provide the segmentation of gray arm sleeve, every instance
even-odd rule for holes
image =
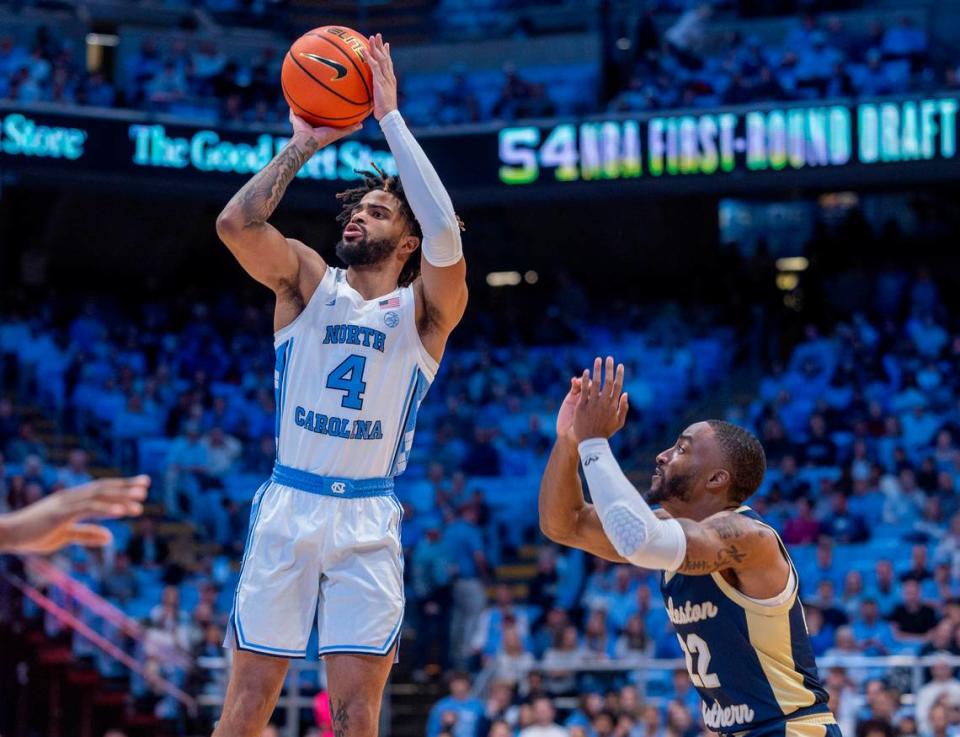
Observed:
[[[580,443],[578,449],[591,496],[604,530],[617,552],[632,563],[645,568],[673,571],[681,566],[686,554],[686,539],[682,526],[674,519],[662,520],[658,518],[639,492],[627,479],[613,455],[607,440],[602,438],[591,438]]]
[[[439,177],[422,148],[407,127],[399,112],[395,109],[381,119],[380,125],[396,162],[404,193],[423,233],[422,249],[423,255],[430,264],[440,267],[450,266],[459,262],[462,257],[462,245],[459,225],[452,202]]]

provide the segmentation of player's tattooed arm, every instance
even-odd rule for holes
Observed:
[[[272,161],[245,184],[226,205],[216,222],[217,234],[249,275],[278,294],[284,294],[294,298],[299,296],[300,261],[295,243],[284,237],[282,233],[266,221],[273,213],[298,170],[317,148],[313,144],[294,137]]]
[[[685,533],[687,543],[686,556],[678,572],[690,575],[706,575],[726,569],[741,570],[761,565],[779,556],[779,543],[774,533],[768,528],[747,517],[731,512],[721,512],[700,522],[684,519],[677,519]]]
[[[272,161],[252,178],[231,200],[227,207],[236,206],[244,227],[263,224],[270,218],[298,171],[318,149],[317,143],[312,139],[295,135]]]
[[[302,263],[316,264],[320,273],[310,273],[310,283],[319,282],[325,267],[319,255],[300,242],[286,238],[268,222],[298,171],[317,150],[356,130],[359,126],[344,129],[312,128],[304,121],[291,115],[294,131],[290,140],[268,165],[251,178],[231,199],[217,218],[216,225],[218,235],[248,274],[290,302],[291,307],[302,306],[306,296],[300,276]],[[295,316],[300,311],[295,309],[291,314]]]

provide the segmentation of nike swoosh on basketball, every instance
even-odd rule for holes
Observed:
[[[346,76],[348,70],[344,65],[327,58],[308,52],[300,52],[300,55],[313,61],[326,65],[335,71],[337,75],[332,79],[337,80]]]

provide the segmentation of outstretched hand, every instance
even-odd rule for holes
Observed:
[[[604,364],[601,358],[597,357],[594,363],[593,375],[586,369],[579,381],[581,388],[575,410],[573,424],[573,434],[577,443],[590,438],[609,438],[623,427],[628,410],[628,395],[622,391],[624,378],[624,367],[622,363],[615,366],[613,357],[607,357],[604,370]]]
[[[378,121],[398,107],[397,82],[390,53],[390,44],[383,41],[380,33],[368,38],[369,51],[368,56],[368,62],[372,72],[374,92],[374,116]]]
[[[324,126],[314,127],[304,119],[296,115],[291,108],[289,119],[293,128],[294,138],[299,137],[313,146],[318,150],[340,139],[358,131],[362,128],[362,122],[343,128],[337,128]]]
[[[7,516],[0,537],[0,550],[22,553],[51,553],[71,543],[94,547],[101,547],[111,542],[113,536],[105,526],[80,522],[88,518],[115,518],[141,515],[150,482],[148,475],[134,477],[98,480],[73,488],[63,489],[37,502]]]

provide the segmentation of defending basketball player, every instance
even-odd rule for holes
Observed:
[[[403,613],[402,551],[399,534],[401,509],[393,493],[393,478],[404,470],[412,441],[418,407],[435,375],[449,335],[463,316],[467,300],[459,221],[438,176],[397,110],[397,88],[388,45],[378,36],[368,39],[374,89],[374,112],[398,165],[399,179],[372,172],[360,187],[341,194],[343,234],[335,250],[347,269],[329,267],[317,252],[300,241],[286,238],[267,222],[299,168],[319,149],[354,129],[313,128],[292,115],[294,134],[288,145],[230,201],[217,220],[218,234],[249,274],[275,292],[276,405],[277,459],[272,477],[255,495],[249,533],[227,639],[236,652],[222,716],[213,734],[228,737],[260,734],[275,706],[291,658],[304,657],[315,616],[328,678],[334,731],[337,737],[374,737],[384,686],[395,656]]]
[[[726,422],[710,420],[689,425],[671,448],[659,454],[650,488],[642,494],[626,479],[610,449],[608,439],[623,427],[628,409],[628,396],[622,392],[624,368],[607,357],[604,377],[601,359],[597,357],[593,371],[573,379],[556,421],[558,437],[539,489],[541,529],[549,538],[610,560],[662,571],[661,591],[684,653],[689,674],[703,701],[704,724],[718,733],[768,737],[839,737],[839,728],[827,705],[827,693],[819,681],[799,599],[797,575],[779,536],[743,503],[758,487],[766,470],[763,447],[751,433]],[[577,465],[581,465],[594,503],[585,503]],[[654,512],[649,505],[660,504],[662,509]]]

